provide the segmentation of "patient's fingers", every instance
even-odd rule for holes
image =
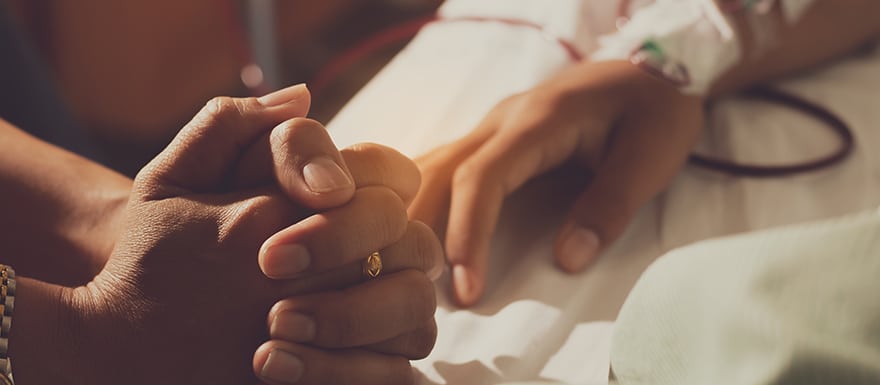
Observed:
[[[271,338],[326,348],[347,348],[375,344],[413,333],[408,340],[396,341],[397,346],[386,344],[386,348],[402,349],[393,353],[415,358],[426,355],[434,345],[434,334],[424,334],[431,329],[436,303],[433,284],[424,274],[413,270],[406,270],[342,290],[288,298],[280,301],[270,310],[268,317],[269,329]]]
[[[699,135],[701,120],[701,104],[694,102],[693,107],[698,111],[677,114],[660,129],[651,117],[658,115],[643,110],[625,117],[620,123],[590,184],[576,202],[555,243],[555,258],[560,267],[569,272],[581,271],[595,259],[599,252],[614,242],[624,231],[638,209],[664,189],[686,160],[692,146]]]
[[[410,385],[414,383],[411,366],[408,360],[402,356],[387,355],[359,349],[327,351],[289,342],[274,340],[261,345],[254,354],[253,369],[259,379],[271,385],[390,385]]]
[[[573,154],[577,145],[577,130],[559,129],[532,115],[518,119],[519,114],[512,112],[513,119],[504,119],[500,124],[507,124],[460,165],[453,176],[449,218],[446,233],[446,251],[451,265],[454,294],[460,305],[467,306],[474,304],[482,295],[488,263],[490,241],[494,232],[504,199],[528,180],[552,168],[560,165]],[[560,133],[550,132],[558,129]]]
[[[414,200],[408,209],[409,217],[424,222],[430,226],[441,238],[445,238],[446,225],[448,218],[451,190],[450,182],[457,166],[483,144],[493,133],[494,127],[485,124],[481,129],[476,130],[460,140],[439,147],[415,159],[422,176],[422,183]]]
[[[442,158],[436,162],[432,162],[430,158],[436,151],[425,157],[421,157],[416,160],[423,177],[419,192],[408,208],[408,214],[411,218],[424,222],[434,230],[440,238],[444,238],[449,209],[450,193],[450,180],[454,168],[452,164],[444,163]]]
[[[371,143],[361,143],[342,149],[341,153],[354,178],[355,184],[358,188],[370,186],[385,186],[396,192],[407,205],[418,192],[421,178],[420,173],[414,162],[404,155],[391,148]]]
[[[406,231],[408,221],[403,203],[398,196],[389,189],[382,187],[367,187],[358,190],[350,202],[341,207],[316,214],[278,232],[265,241],[259,253],[259,263],[263,271],[268,277],[278,279],[292,278],[304,273],[312,273],[324,271],[366,258],[371,252],[381,249],[401,239]]]
[[[286,180],[288,189],[294,189],[292,198],[299,203],[314,208],[325,208],[333,206],[338,201],[333,199],[339,193],[331,192],[330,198],[305,196],[308,202],[299,202],[301,195],[309,189],[303,183],[301,165],[295,164],[307,158],[301,154],[298,158],[291,153],[295,147],[306,147],[305,153],[323,155],[337,160],[337,153],[341,154],[340,168],[353,178],[355,187],[386,186],[396,192],[406,204],[411,201],[419,188],[420,176],[418,169],[411,160],[393,149],[376,144],[364,143],[351,146],[338,152],[328,145],[330,139],[314,121],[306,120],[297,120],[278,127],[272,133],[272,144],[268,133],[254,143],[242,157],[232,177],[233,187],[244,188],[270,184],[275,184],[276,180]],[[314,146],[299,136],[312,130],[312,141],[316,140],[324,144],[320,146]],[[286,142],[304,141],[296,146],[284,144]],[[290,125],[301,126],[299,130],[292,130]],[[314,152],[321,147],[324,152]]]

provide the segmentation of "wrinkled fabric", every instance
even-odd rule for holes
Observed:
[[[770,180],[731,177],[685,166],[667,190],[643,207],[621,239],[585,273],[571,276],[556,269],[551,256],[554,237],[569,207],[585,181],[582,174],[557,174],[530,184],[506,201],[492,244],[487,292],[479,304],[466,310],[456,307],[448,297],[448,279],[438,281],[438,341],[430,357],[413,363],[420,373],[418,384],[457,385],[540,383],[596,385],[607,384],[613,323],[624,300],[639,276],[657,257],[674,248],[709,238],[822,219],[865,210],[880,205],[880,155],[874,147],[880,142],[876,97],[880,84],[880,52],[846,59],[835,66],[775,85],[833,110],[851,125],[858,143],[852,156],[839,166],[804,175]],[[570,39],[584,50],[598,48],[598,37],[614,29],[615,1],[554,0],[552,8],[546,0],[449,0],[440,11],[443,15],[516,17],[546,26],[553,39],[534,30],[493,23],[436,23],[427,27],[344,107],[327,127],[337,145],[344,146],[366,141],[389,145],[410,156],[417,156],[469,133],[493,106],[505,97],[530,88],[572,64],[554,38]],[[837,139],[821,124],[775,105],[730,97],[715,104],[698,151],[732,160],[774,164],[799,161],[834,151]]]
[[[699,95],[705,94],[717,79],[742,60],[741,42],[731,20],[732,14],[728,8],[733,1],[695,0],[657,0],[634,10],[628,20],[619,29],[600,38],[600,46],[591,56],[591,60],[631,60],[644,65],[658,74],[676,83],[684,93]],[[742,0],[744,9],[735,13],[745,12],[749,18],[755,19],[755,23],[749,23],[755,29],[752,33],[759,43],[774,41],[761,20],[760,9],[762,5],[777,2],[772,0],[754,2]],[[813,1],[809,0],[779,0],[786,20],[790,23],[796,22]],[[771,48],[762,46],[756,49],[763,50]]]
[[[701,242],[674,251],[662,257],[646,271],[628,297],[616,321],[611,354],[612,369],[619,385],[816,385],[829,384],[868,385],[880,383],[880,257],[880,209],[862,214],[828,221]]]

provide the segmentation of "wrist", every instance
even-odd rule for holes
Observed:
[[[124,334],[120,328],[122,318],[113,316],[114,312],[106,310],[112,306],[100,306],[106,300],[99,295],[102,290],[95,281],[86,286],[70,288],[27,278],[19,278],[16,294],[14,322],[10,331],[9,352],[17,385],[48,384],[91,385],[125,383],[117,381],[109,381],[108,373],[120,368],[112,359],[113,343],[119,344]]]
[[[78,361],[89,358],[78,353],[74,337],[78,331],[77,323],[74,318],[76,314],[69,306],[72,289],[27,278],[18,278],[13,322],[9,335],[9,346],[8,351],[17,385],[61,383],[68,384],[80,384]]]
[[[557,107],[564,115],[567,111],[574,115],[590,112],[590,116],[582,117],[592,121],[613,122],[626,113],[643,109],[674,105],[684,100],[703,102],[701,97],[683,94],[675,84],[645,71],[637,65],[625,60],[594,62],[585,61],[569,68],[541,85],[542,92],[552,96]],[[596,112],[601,112],[604,116],[596,116]]]

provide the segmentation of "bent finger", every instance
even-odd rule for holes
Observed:
[[[411,269],[423,272],[432,280],[436,280],[442,273],[445,268],[445,260],[440,242],[429,227],[421,222],[411,221],[404,236],[398,241],[380,251],[382,266],[380,274],[385,275]],[[340,290],[364,282],[370,278],[364,271],[364,264],[366,256],[345,266],[321,273],[309,274],[293,280],[276,281],[283,297],[335,290]]]
[[[381,249],[401,239],[406,231],[408,222],[403,203],[397,195],[386,187],[367,187],[358,189],[351,201],[343,206],[316,214],[278,232],[265,241],[259,252],[259,264],[264,273],[270,278],[281,279],[293,278],[306,273],[322,272],[361,260],[374,251]]]
[[[349,168],[358,188],[372,186],[384,186],[389,188],[399,195],[402,201],[408,205],[415,196],[419,189],[421,178],[419,170],[413,161],[399,152],[389,147],[371,143],[359,143],[341,150],[341,154]]]
[[[328,351],[283,341],[273,340],[265,343],[256,350],[253,361],[254,372],[260,380],[273,385],[410,385],[414,383],[411,365],[407,359],[400,356],[386,355],[364,350],[338,350]]]
[[[148,199],[158,199],[174,195],[183,191],[207,192],[221,185],[247,147],[278,123],[295,116],[303,116],[309,111],[310,95],[304,85],[298,85],[275,92],[262,98],[241,98],[219,97],[213,99],[189,122],[166,148],[138,174],[134,189]]]
[[[300,343],[326,348],[347,348],[374,344],[401,336],[422,328],[432,320],[436,305],[433,285],[424,274],[413,270],[407,270],[372,280],[344,290],[286,298],[276,303],[270,311],[267,318],[271,338]],[[434,341],[424,341],[426,346],[421,346],[419,351],[429,350]]]
[[[270,134],[270,143],[275,180],[283,191],[294,201],[316,210],[339,206],[351,199],[355,189],[354,181],[342,156],[332,141],[324,126],[316,121],[305,118],[294,118],[275,127]]]
[[[561,164],[574,151],[575,141],[553,135],[546,135],[544,127],[534,126],[500,131],[481,148],[460,165],[453,177],[449,218],[446,231],[446,249],[449,260],[452,265],[454,294],[459,303],[464,306],[473,305],[480,297],[484,289],[490,249],[490,242],[495,230],[504,199],[531,178]]]
[[[476,129],[464,137],[436,148],[416,158],[415,161],[422,176],[422,182],[417,194],[408,208],[410,218],[421,221],[429,225],[441,238],[445,238],[445,234],[450,205],[452,177],[457,167],[490,138],[496,132],[499,112],[486,117]]]

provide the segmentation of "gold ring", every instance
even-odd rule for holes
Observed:
[[[382,268],[382,263],[381,256],[378,251],[377,251],[370,254],[364,262],[363,265],[363,271],[364,275],[368,278],[374,278],[378,276],[381,272]]]

